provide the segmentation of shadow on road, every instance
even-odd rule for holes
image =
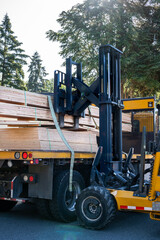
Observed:
[[[129,212],[127,213],[123,212],[119,212],[116,217],[114,221],[108,225],[105,229],[98,231],[94,231],[85,229],[79,226],[77,222],[67,224],[51,221],[41,218],[38,214],[34,205],[34,204],[29,203],[17,205],[13,210],[7,213],[0,213],[0,231],[1,235],[0,240],[51,240],[95,240],[99,239],[104,240],[139,240],[143,239],[147,240],[156,240],[160,239],[160,222],[150,220],[149,215],[145,214]]]

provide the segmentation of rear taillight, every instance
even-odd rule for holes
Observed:
[[[29,178],[29,182],[33,182],[34,181],[34,177],[31,175]]]
[[[39,164],[39,159],[33,159],[35,160],[30,160],[29,163],[32,164]]]
[[[34,163],[36,164],[39,164],[39,159],[34,159]]]
[[[41,159],[34,159],[32,160],[28,160],[30,161],[26,160],[22,162],[25,164],[27,164],[30,165],[28,164],[33,165],[38,165],[39,164]]]
[[[22,154],[22,158],[25,159],[27,159],[28,155],[27,152],[23,152]]]

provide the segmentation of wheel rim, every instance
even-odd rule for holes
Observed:
[[[90,221],[96,221],[100,219],[102,215],[103,212],[103,208],[101,203],[99,199],[95,197],[91,196],[88,196],[90,197],[85,198],[82,203],[81,208],[82,212],[86,219],[88,219]]]
[[[76,199],[77,199],[79,194],[80,194],[81,190],[80,186],[77,182],[73,182],[72,185],[72,192],[69,191],[69,187],[68,186],[65,192],[65,204],[66,206],[69,211],[75,211],[75,207]]]

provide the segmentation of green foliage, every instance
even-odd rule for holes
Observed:
[[[49,40],[59,42],[61,48],[60,55],[64,58],[71,56],[75,62],[82,62],[83,66],[83,76],[86,82],[89,83],[95,80],[98,75],[98,50],[100,45],[111,44],[124,52],[122,59],[122,90],[123,96],[144,96],[148,94],[154,94],[160,87],[160,76],[159,72],[160,66],[160,24],[159,20],[160,16],[160,4],[155,0],[85,0],[83,4],[78,4],[74,6],[67,12],[62,12],[57,20],[61,27],[57,32],[50,30],[46,33]]]
[[[152,95],[159,91],[160,87],[160,33],[159,35],[160,29],[160,24],[159,20],[160,14],[160,4],[155,4],[156,1],[135,1],[138,2],[133,4],[132,11],[136,12],[136,15],[134,17],[134,26],[136,29],[136,35],[134,38],[131,48],[130,63],[128,67],[130,71],[130,82],[134,83],[134,88],[139,89],[139,95],[144,96]]]
[[[22,43],[18,41],[16,36],[14,36],[14,33],[11,28],[11,23],[9,18],[7,14],[6,14],[2,23],[0,26],[0,74],[1,72],[0,85],[3,86],[8,86],[19,89],[25,89],[25,84],[23,80],[24,78],[24,73],[23,68],[22,70],[23,65],[27,64],[26,59],[28,57],[21,48]]]
[[[46,80],[46,82],[44,92],[53,93],[54,91],[54,79],[53,78],[49,80]]]
[[[29,73],[29,79],[27,83],[27,87],[28,91],[37,92],[43,92],[47,89],[46,88],[47,79],[45,77],[49,74],[47,73],[46,72],[45,67],[42,66],[42,60],[41,60],[39,55],[38,52],[35,52],[33,56],[32,55],[31,60],[28,71]]]

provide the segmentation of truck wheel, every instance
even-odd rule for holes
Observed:
[[[76,205],[76,212],[79,223],[84,227],[91,229],[97,229],[97,230],[105,227],[114,217],[116,213],[117,206],[115,198],[110,194],[110,192],[103,187],[97,186],[90,186],[82,191],[77,200]]]
[[[0,200],[0,212],[6,212],[11,210],[17,203],[16,201],[10,201],[4,200]]]
[[[49,205],[50,211],[52,215],[56,220],[66,222],[70,222],[76,220],[75,206],[76,200],[82,189],[84,189],[85,185],[84,180],[80,173],[76,171],[73,171],[73,190],[71,193],[69,190],[69,171],[63,171],[57,175],[54,181],[53,195],[53,199],[49,201]]]
[[[41,216],[46,218],[48,219],[52,219],[52,215],[51,215],[49,207],[49,203],[47,199],[37,199],[36,202],[36,207],[38,211],[38,212]]]

